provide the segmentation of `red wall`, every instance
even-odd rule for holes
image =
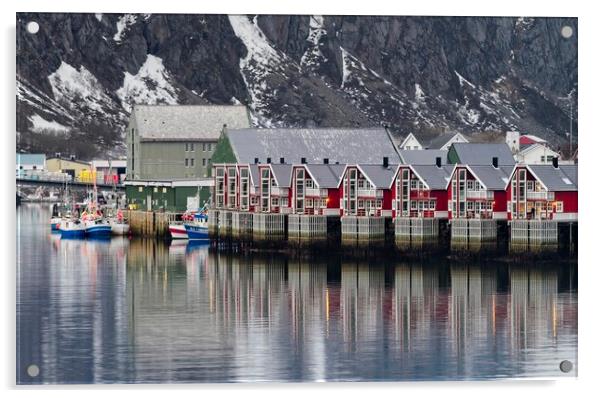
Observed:
[[[561,192],[555,192],[555,201],[563,201],[563,213],[578,213],[578,191],[563,191]]]
[[[435,210],[438,211],[447,211],[448,209],[448,192],[445,190],[431,190],[430,196],[435,198],[436,200],[436,206]]]
[[[494,191],[494,195],[493,212],[506,212],[507,210],[507,195],[505,190],[497,190],[499,191]]]
[[[342,188],[329,188],[328,191],[328,197],[327,208],[338,208],[340,207],[340,203],[341,195]]]
[[[383,191],[382,210],[391,210],[392,208],[392,190],[387,189],[383,189]]]

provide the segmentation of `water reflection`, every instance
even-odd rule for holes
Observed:
[[[207,246],[179,243],[168,245],[149,240],[114,239],[107,241],[63,240],[51,234],[45,222],[47,209],[39,206],[21,206],[18,216],[20,241],[18,272],[18,383],[165,382],[288,380],[384,380],[481,378],[539,376],[561,376],[557,364],[566,358],[576,363],[577,319],[576,270],[567,264],[548,264],[544,267],[490,263],[449,264],[444,261],[387,264],[377,261],[362,261],[333,258],[292,258],[281,255],[237,254],[210,251]],[[42,371],[35,380],[26,375],[25,368],[36,363]]]

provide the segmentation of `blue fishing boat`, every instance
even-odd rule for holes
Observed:
[[[94,220],[84,221],[85,228],[85,232],[86,236],[93,237],[110,237],[112,233],[112,228],[109,223],[102,219],[98,219]]]
[[[194,221],[184,224],[189,240],[209,240],[208,225],[208,219],[206,214],[202,213],[198,213],[194,215]]]
[[[61,221],[59,228],[61,234],[61,238],[85,238],[85,227],[83,223],[76,219],[74,220],[69,219],[65,219]]]

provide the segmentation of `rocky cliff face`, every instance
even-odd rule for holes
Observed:
[[[86,158],[102,152],[123,153],[123,130],[133,103],[201,104],[247,103],[256,126],[371,126],[387,124],[398,137],[411,132],[425,138],[453,130],[483,138],[512,129],[538,134],[559,145],[565,142],[569,124],[569,104],[572,100],[575,120],[577,91],[577,19],[565,18],[477,18],[455,17],[253,16],[130,14],[43,14],[21,13],[17,15],[17,119],[18,147],[23,150],[51,152],[73,152]],[[41,26],[36,34],[29,33],[26,26],[32,20]],[[567,25],[573,29],[570,38],[560,33]]]

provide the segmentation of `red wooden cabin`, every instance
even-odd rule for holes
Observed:
[[[296,214],[335,215],[340,215],[340,199],[339,182],[345,169],[345,165],[327,164],[302,164],[293,166],[291,186],[291,202],[292,212]]]
[[[523,219],[578,220],[578,173],[577,165],[561,165],[555,160],[552,165],[548,164],[528,165],[521,164],[515,166],[507,185],[506,190],[508,205],[508,215],[509,219],[519,220]]]
[[[392,183],[397,170],[397,166],[389,166],[387,158],[383,158],[383,164],[377,165],[347,165],[345,169],[339,184],[339,193],[341,197],[341,207],[343,215],[354,216],[392,216]]]
[[[453,169],[452,165],[441,165],[439,157],[438,165],[399,165],[394,181],[392,189],[393,205],[393,217],[413,217],[436,218],[448,218],[448,213],[447,184]]]
[[[494,161],[492,165],[455,165],[447,188],[449,219],[507,219],[506,185],[509,179],[513,166],[500,166]]]

